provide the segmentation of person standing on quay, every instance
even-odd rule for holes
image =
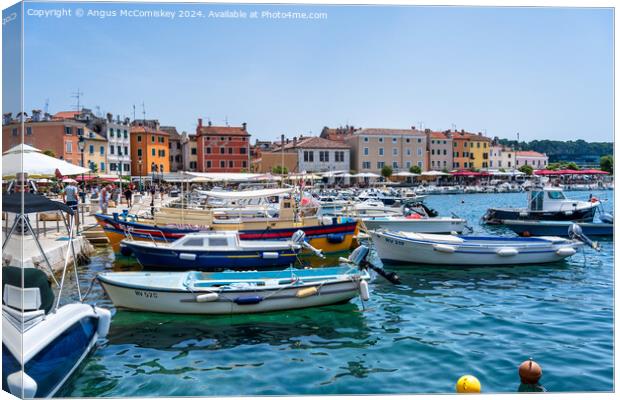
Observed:
[[[105,186],[100,190],[99,197],[99,206],[102,214],[107,214],[108,212],[108,204],[109,196],[108,192],[109,188]]]
[[[62,196],[63,202],[73,210],[76,220],[76,225],[79,225],[79,213],[77,212],[78,206],[78,188],[72,183],[68,183],[62,191]]]

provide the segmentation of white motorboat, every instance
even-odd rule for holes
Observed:
[[[67,206],[32,193],[16,193],[11,195],[3,195],[3,211],[16,214],[14,222],[3,244],[3,252],[14,233],[32,234],[50,271],[49,277],[58,285],[58,295],[54,294],[47,276],[41,269],[18,266],[2,266],[3,295],[2,314],[2,334],[3,353],[2,362],[3,390],[19,398],[51,397],[58,391],[94,347],[98,339],[106,337],[112,316],[108,310],[83,303],[78,283],[78,297],[81,301],[59,306],[67,272],[68,250],[73,251],[75,278],[78,282],[76,258],[73,246],[69,244],[60,283],[56,278],[27,217],[28,213],[48,211],[61,211],[69,214],[69,243],[73,243],[72,236],[74,229],[73,211]]]
[[[348,260],[341,260],[341,265],[329,268],[303,269],[290,268],[279,271],[258,271],[206,273],[193,271],[187,272],[115,272],[101,273],[97,277],[104,289],[116,307],[136,310],[166,313],[199,314],[245,314],[296,309],[334,304],[347,301],[359,294],[366,301],[369,295],[368,286],[370,275],[364,267],[369,250],[365,246],[361,246],[353,252]]]
[[[374,247],[382,261],[394,263],[431,264],[451,265],[456,267],[466,266],[536,264],[560,261],[575,254],[582,243],[578,240],[555,237],[508,238],[500,237],[475,237],[446,235],[424,234],[405,232],[371,231],[370,233]]]
[[[403,206],[401,215],[388,215],[366,216],[361,218],[367,230],[382,230],[424,233],[462,233],[467,227],[465,220],[456,216],[450,217],[438,217],[436,211],[429,208],[422,203],[416,203]]]

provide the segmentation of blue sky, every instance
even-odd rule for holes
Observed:
[[[175,125],[180,130],[195,131],[197,117],[209,118],[216,124],[238,125],[245,121],[253,138],[275,139],[282,135],[318,134],[323,126],[351,125],[366,127],[406,128],[415,125],[440,130],[452,128],[486,132],[490,136],[514,138],[519,131],[521,139],[583,139],[594,141],[613,141],[613,12],[607,9],[409,7],[176,5],[26,3],[25,9],[81,8],[112,11],[123,9],[199,10],[206,14],[211,10],[283,10],[327,12],[327,20],[212,19],[208,18],[181,19],[68,17],[64,18],[25,16],[25,109],[42,108],[48,98],[51,112],[69,109],[76,101],[69,96],[80,87],[84,106],[131,117],[134,103],[140,119],[144,101],[147,118],[158,118],[163,125]]]

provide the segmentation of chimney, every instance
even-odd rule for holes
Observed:
[[[116,123],[119,124],[121,123],[120,115],[117,114],[116,119]]]
[[[113,117],[112,113],[108,113],[110,112],[106,113],[106,118],[109,124],[110,122],[111,124]]]
[[[12,113],[10,112],[3,114],[3,124],[6,125],[10,124],[12,119]]]
[[[416,129],[415,126],[411,126],[411,129],[414,130]]]
[[[461,129],[461,133],[465,134],[463,133],[465,133],[464,129]]]
[[[33,109],[32,112],[32,120],[33,122],[37,122],[41,121],[41,110]]]
[[[243,121],[242,126],[243,131],[247,131],[247,124],[248,123],[244,122]]]
[[[210,120],[208,120],[208,126],[211,127],[212,125],[212,121]]]
[[[51,114],[50,114],[46,112],[44,115],[43,120],[46,121],[50,121],[52,118]]]
[[[293,147],[296,148],[297,146],[297,137],[295,137],[297,136],[293,137]]]
[[[198,118],[198,128],[201,128],[203,124],[203,122],[202,118]]]

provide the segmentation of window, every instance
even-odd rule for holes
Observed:
[[[379,156],[383,156],[384,154],[384,147],[383,149],[382,147],[378,149],[378,154]]]
[[[304,151],[304,162],[314,162],[314,152],[312,151]]]
[[[477,148],[480,148],[480,142],[477,142]]]
[[[322,162],[329,162],[329,152],[327,151],[319,151],[319,161]]]
[[[162,164],[161,163],[159,167],[161,168],[159,170],[162,174],[164,171],[164,165]]]
[[[118,155],[122,155],[122,148],[119,144],[119,146],[117,146],[118,151]]]
[[[397,143],[397,138],[395,137],[392,138],[392,143],[395,144]]]
[[[364,161],[362,164],[362,168],[365,169],[370,169],[371,166],[369,161]]]
[[[368,154],[369,156],[369,149],[368,147],[364,147],[363,154],[367,156]]]
[[[216,238],[213,237],[208,239],[209,245],[210,246],[225,247],[228,245],[228,241],[226,237]]]
[[[32,135],[32,127],[27,127],[26,130],[26,135]]]
[[[117,166],[116,163],[111,163],[110,166],[110,171],[115,171],[117,170]]]
[[[242,168],[247,168],[247,163],[246,161],[242,161]]]
[[[68,135],[72,135],[72,127],[65,127],[65,134]]]
[[[183,244],[184,247],[202,247],[203,243],[203,238],[189,238],[191,239],[187,239]],[[211,242],[215,239],[211,238],[210,241]]]
[[[142,149],[137,149],[137,153],[138,157],[141,157],[142,155]]]
[[[225,168],[225,161],[221,160],[220,163],[220,168]]]
[[[92,154],[94,153],[94,145],[90,144],[92,145],[89,145],[89,153]]]
[[[123,132],[123,136],[126,140],[128,137],[128,132],[129,131],[125,130]]]
[[[109,130],[109,135],[110,137],[114,137],[114,130],[115,129],[111,128]]]
[[[418,138],[417,141],[418,143],[422,143],[422,139],[420,138]]]
[[[447,155],[447,150],[445,149],[443,149],[443,155]]]
[[[410,143],[410,138],[406,138],[405,141],[406,143]]]
[[[363,138],[364,142],[369,142],[369,138],[367,137],[365,137]]]
[[[110,145],[110,154],[112,155],[116,154],[114,152],[114,146],[112,145]]]
[[[225,149],[226,148],[222,147],[220,149],[220,154],[225,154]]]
[[[196,155],[197,153],[197,149],[195,148],[191,148],[191,153],[192,155]]]
[[[378,141],[380,142],[378,143],[383,143],[383,137],[379,137]]]
[[[151,135],[151,142],[154,143],[155,143],[155,136],[153,135]]]
[[[392,156],[397,156],[398,154],[398,148],[393,148],[392,154],[394,155]]]
[[[229,168],[233,168],[234,167],[234,163],[231,159],[229,162]]]
[[[398,163],[395,161],[393,161],[392,166],[394,169],[398,169]]]
[[[72,153],[72,142],[66,142],[66,152],[68,153]]]
[[[378,162],[377,163],[377,167],[378,169],[382,169],[384,167],[385,163],[382,161]]]
[[[106,163],[102,162],[100,164],[100,171],[103,172],[106,170],[105,164]]]
[[[155,148],[152,148],[152,156],[155,156],[156,152]]]
[[[335,154],[335,161],[338,162],[344,162],[344,151],[336,151]]]
[[[162,136],[158,136],[158,142],[163,144],[164,142],[165,144],[165,138]]]
[[[82,136],[83,134],[83,129],[81,128],[77,128],[77,134],[78,136]],[[90,137],[93,137],[92,133]]]
[[[406,154],[407,156],[411,156],[411,149],[409,148],[406,149]]]
[[[128,146],[124,146],[124,155],[128,155]]]
[[[407,161],[406,163],[406,167],[408,170],[411,166],[411,161]]]
[[[247,149],[245,147],[241,147],[243,148],[240,148],[240,154],[246,154]]]
[[[453,155],[453,157],[459,157],[459,152],[454,152]]]
[[[418,161],[418,163],[417,163],[420,168],[422,168],[423,164],[423,162],[422,161]]]
[[[209,154],[211,154],[211,148],[209,147],[206,148],[206,153]]]
[[[129,163],[125,163],[123,166],[124,171],[130,171],[130,165]]]
[[[141,142],[142,140],[142,136],[141,135],[137,135],[137,142]]]
[[[207,161],[207,162],[206,165],[207,163],[207,168],[211,168],[211,161]]]
[[[190,169],[196,169],[197,163],[193,161],[189,163]],[[210,168],[210,160],[208,163],[208,167]]]
[[[13,136],[18,136],[18,130],[17,128],[13,128],[12,132]]]
[[[431,155],[435,155],[435,149],[432,149],[431,151]]]
[[[417,154],[418,156],[422,156],[422,149],[420,148],[417,149]]]
[[[228,154],[233,154],[233,149],[234,148],[230,147],[228,149]]]

